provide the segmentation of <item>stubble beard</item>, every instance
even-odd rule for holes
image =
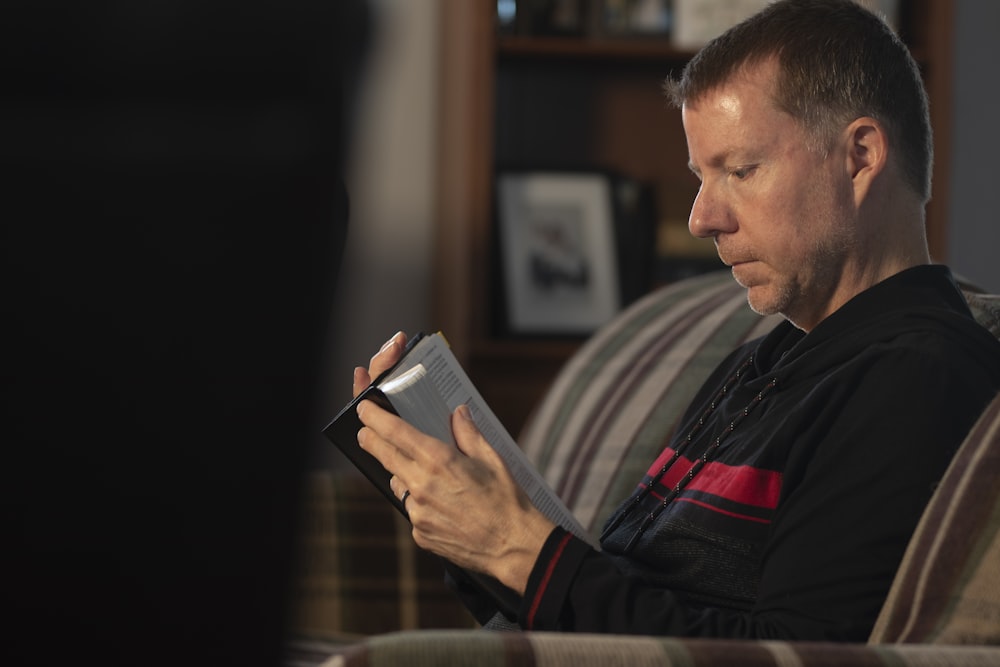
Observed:
[[[747,289],[747,302],[750,308],[759,315],[766,316],[777,314],[784,314],[795,300],[798,291],[789,280],[784,279],[761,284],[754,284],[746,285],[739,283]]]
[[[770,266],[770,275],[762,277],[759,282],[743,282],[736,276],[736,266],[733,271],[734,279],[747,290],[747,303],[754,312],[762,316],[779,314],[793,323],[822,319],[816,313],[828,314],[830,303],[841,281],[846,258],[850,256],[858,240],[846,233],[820,238],[804,260],[810,264],[807,271],[782,271]]]

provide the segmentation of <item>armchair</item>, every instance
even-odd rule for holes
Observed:
[[[346,665],[411,664],[665,665],[892,664],[1000,665],[1000,441],[1000,396],[990,404],[957,453],[915,532],[868,645],[493,632],[481,631],[445,589],[435,559],[413,546],[406,523],[362,480],[345,476],[316,487],[326,502],[324,516],[314,515],[313,524],[328,534],[325,542],[313,540],[312,565],[303,572],[316,574],[323,560],[327,579],[303,576],[301,592],[308,600],[298,624],[299,635],[330,640],[335,644],[295,644],[298,657]],[[628,494],[675,424],[693,392],[724,355],[741,343],[768,331],[778,319],[757,317],[746,305],[745,292],[724,272],[696,277],[662,288],[636,303],[595,334],[565,365],[519,439],[520,444],[586,527],[594,532],[621,498]],[[1000,338],[1000,296],[969,291],[967,295],[976,318]],[[378,560],[389,567],[376,577],[368,567]],[[323,543],[327,560],[318,556]]]

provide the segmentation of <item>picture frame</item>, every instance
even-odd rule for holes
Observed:
[[[497,174],[497,223],[504,326],[509,334],[542,335],[588,335],[615,315],[622,305],[615,231],[612,179],[602,172],[502,171]]]

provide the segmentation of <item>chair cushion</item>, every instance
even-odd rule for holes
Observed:
[[[998,395],[980,418],[959,450],[921,519],[870,639],[871,643],[1000,644],[1000,482],[1000,399]]]
[[[871,646],[817,642],[799,642],[669,638],[640,636],[438,630],[395,633],[372,638],[363,643],[348,647],[330,647],[333,656],[323,666],[368,667],[407,665],[423,667],[451,667],[455,665],[490,665],[498,667],[533,665],[540,667],[634,666],[679,667],[827,667],[834,665],[901,667],[908,665],[924,667],[984,667],[997,665],[1000,660],[1000,648],[971,646]]]
[[[762,318],[748,308],[745,289],[736,284],[728,271],[719,271],[672,284],[645,296],[593,335],[563,368],[521,434],[519,444],[591,534],[599,533],[602,523],[624,497],[628,496],[650,463],[664,447],[691,398],[715,366],[740,343],[766,333],[781,320],[777,317]]]

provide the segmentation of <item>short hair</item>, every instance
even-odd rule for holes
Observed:
[[[927,97],[917,64],[907,48],[885,21],[852,0],[779,0],[708,43],[689,61],[678,80],[670,76],[663,85],[671,101],[678,107],[695,102],[707,92],[725,83],[745,68],[774,58],[780,67],[773,100],[777,107],[799,120],[820,145],[827,147],[838,131],[857,118],[871,116],[887,127],[890,144],[898,153],[905,181],[926,201],[930,199],[933,147]]]

